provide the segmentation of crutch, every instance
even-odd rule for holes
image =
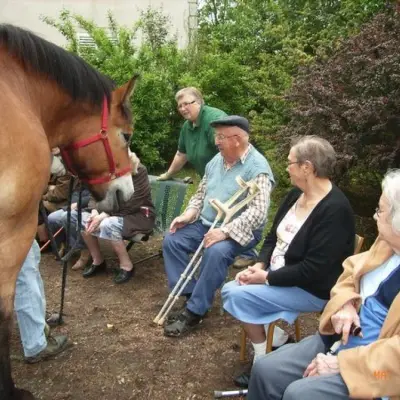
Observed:
[[[215,399],[220,398],[231,397],[246,396],[248,392],[247,388],[242,390],[237,390],[219,391],[214,391],[214,397]]]
[[[225,213],[225,217],[221,227],[228,223],[232,217],[242,208],[250,202],[259,192],[259,188],[254,181],[245,182],[239,175],[236,180],[240,187],[240,188],[227,202],[223,203],[215,199],[211,199],[210,204],[217,210],[217,215],[212,225],[211,225],[210,230],[214,228]],[[201,263],[202,257],[199,258],[189,275],[188,274],[204,245],[204,238],[203,240],[186,268],[181,275],[177,283],[171,292],[159,313],[153,321],[155,323],[162,325],[174,305],[191,279]],[[232,204],[242,195],[247,191],[249,191],[249,195],[244,199],[235,205]]]

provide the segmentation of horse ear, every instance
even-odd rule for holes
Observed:
[[[119,96],[119,104],[124,104],[129,103],[129,101],[133,93],[136,86],[136,84],[140,76],[139,74],[135,74],[128,82],[116,90],[116,92]]]

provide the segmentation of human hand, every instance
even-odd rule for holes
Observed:
[[[334,355],[328,354],[319,353],[309,365],[305,371],[302,377],[319,376],[339,373],[338,357]]]
[[[91,217],[88,221],[88,222],[86,226],[86,230],[88,233],[92,233],[98,230],[101,223],[104,218],[102,215],[96,215],[98,216]],[[90,219],[90,223],[89,221]]]
[[[197,212],[197,210],[195,209],[191,209],[186,210],[185,213],[175,218],[172,222],[170,226],[169,231],[170,233],[174,233],[179,229],[180,229],[192,221],[193,221],[196,216]]]
[[[240,282],[242,278],[245,282],[248,275],[251,275],[251,270],[250,272],[249,268],[245,268],[247,269],[243,270],[236,274],[235,279],[235,281],[239,283],[239,284],[243,284]],[[261,269],[264,269],[264,263],[260,262],[258,262],[254,264],[253,267]],[[243,283],[244,285],[244,282]]]
[[[263,270],[264,264],[259,262],[238,273],[235,278],[239,285],[258,284],[263,284],[266,282],[268,275],[268,271]]]
[[[71,206],[71,211],[76,210],[78,206],[78,204],[76,203],[72,203]]]
[[[303,378],[309,377],[312,376],[316,376],[317,374],[317,368],[316,359],[315,357],[307,367],[303,374]]]
[[[215,228],[217,229],[212,229],[207,232],[204,237],[205,248],[209,248],[210,247],[214,244],[221,241],[225,240],[229,237],[219,228]]]
[[[347,345],[349,334],[350,334],[352,323],[356,326],[360,326],[360,319],[356,309],[354,306],[352,301],[349,301],[336,313],[331,317],[332,326],[337,334],[342,334],[342,343]]]
[[[160,175],[155,179],[158,181],[165,181],[170,179],[172,175],[167,172],[166,172]]]

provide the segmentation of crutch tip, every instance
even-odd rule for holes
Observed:
[[[165,318],[163,318],[159,319],[160,320],[156,323],[160,326],[162,326],[164,324]]]

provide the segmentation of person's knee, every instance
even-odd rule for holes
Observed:
[[[176,247],[179,242],[179,240],[175,234],[167,233],[164,238],[163,241],[162,246],[164,251],[167,250],[167,251]]]
[[[232,281],[223,285],[222,289],[221,290],[221,295],[223,299],[234,297],[239,292],[241,287],[238,285],[236,281]]]
[[[221,242],[219,242],[204,250],[204,258],[206,259],[210,259],[214,261],[215,261],[215,265],[219,264],[221,262],[225,262],[229,264],[229,262],[233,260],[229,246],[226,245],[225,241]]]
[[[277,367],[276,369],[277,361],[279,365],[279,361],[273,352],[261,357],[253,364],[251,371],[251,379],[258,380],[267,380],[272,383],[277,377],[275,376],[277,372]]]
[[[315,392],[313,388],[313,385],[306,381],[307,380],[302,378],[295,381],[290,384],[285,390],[283,395],[282,400],[306,400],[310,399],[315,398]]]
[[[104,218],[106,219],[102,220],[99,226],[100,231],[104,233],[107,236],[112,236],[112,234],[114,231],[114,226],[113,221],[109,218]]]
[[[63,212],[62,210],[58,210],[48,215],[48,220],[49,224],[58,225],[59,225],[62,223],[63,219]]]

